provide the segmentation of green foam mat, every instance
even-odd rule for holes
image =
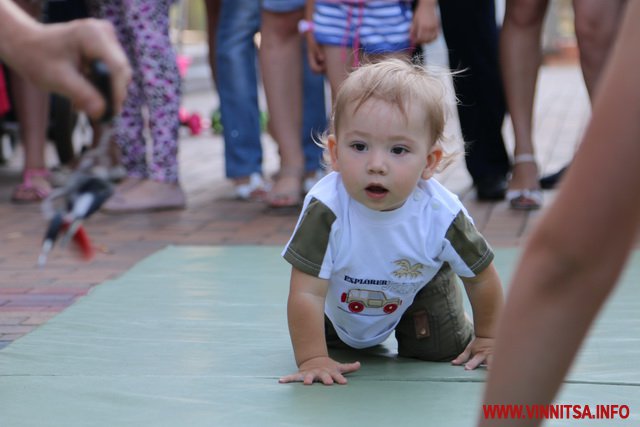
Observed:
[[[169,247],[148,258],[117,279],[103,284],[43,326],[0,351],[0,426],[296,426],[409,425],[418,421],[422,425],[472,426],[477,417],[486,370],[468,371],[447,364],[423,362],[396,357],[393,339],[369,352],[334,352],[341,361],[361,360],[363,368],[349,376],[349,385],[332,387],[277,383],[277,378],[296,370],[285,320],[289,267],[280,257],[280,247]],[[640,425],[640,291],[640,254],[634,254],[621,284],[598,319],[557,401],[563,404],[625,404],[631,409],[627,420],[555,420],[547,425],[629,426]],[[504,282],[508,280],[518,253],[513,249],[496,250],[496,265]]]

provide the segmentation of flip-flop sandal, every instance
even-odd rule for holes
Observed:
[[[270,195],[268,203],[268,207],[274,209],[278,209],[297,208],[302,205],[302,200],[300,196],[292,194],[278,194],[276,195]]]
[[[11,197],[12,202],[20,204],[39,202],[43,200],[49,195],[52,190],[51,185],[48,181],[50,174],[48,170],[44,169],[26,169],[23,175],[23,182],[15,188]]]
[[[281,170],[278,176],[278,182],[274,183],[272,191],[267,196],[267,206],[272,209],[286,209],[297,208],[302,205],[302,185],[303,173],[300,171]],[[289,191],[275,191],[275,188],[279,182],[286,179],[298,181],[297,188]]]

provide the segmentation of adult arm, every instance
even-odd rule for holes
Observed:
[[[45,25],[35,21],[9,0],[0,0],[0,58],[19,73],[41,87],[69,97],[76,106],[94,118],[99,118],[105,108],[105,101],[85,77],[83,71],[92,60],[100,59],[108,66],[112,76],[114,107],[118,111],[126,95],[127,85],[131,77],[131,71],[125,54],[118,42],[113,27],[108,22],[92,19],[77,20],[68,23]]]
[[[637,71],[640,66],[640,25],[640,1],[634,0],[628,3],[626,14],[616,43],[605,71],[593,104],[593,115],[582,144],[554,202],[532,233],[513,277],[504,314],[499,326],[493,364],[484,397],[484,404],[549,404],[556,394],[591,323],[617,281],[637,234],[640,216],[640,198],[636,195],[640,184],[640,86],[637,82]],[[499,425],[520,426],[538,425],[540,420],[519,419],[499,420],[480,419],[479,426]]]

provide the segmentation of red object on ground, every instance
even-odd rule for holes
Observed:
[[[87,261],[92,259],[95,253],[94,249],[88,235],[85,230],[81,225],[76,232],[73,237],[73,241],[76,245],[79,250],[81,255],[83,259]]]

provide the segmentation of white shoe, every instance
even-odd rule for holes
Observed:
[[[252,173],[249,177],[248,183],[238,184],[235,187],[235,195],[237,199],[244,200],[259,200],[264,198],[270,189],[270,185],[266,182],[261,174],[257,173]]]

